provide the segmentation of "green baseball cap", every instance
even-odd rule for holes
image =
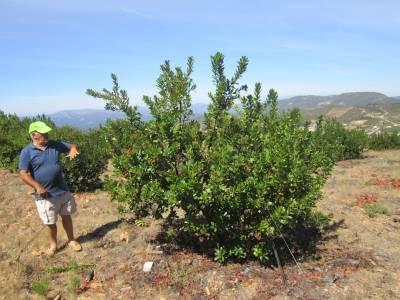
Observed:
[[[40,133],[43,134],[47,133],[53,129],[51,128],[45,124],[46,123],[40,121],[36,121],[36,122],[31,123],[29,127],[29,134],[30,134],[35,131]]]

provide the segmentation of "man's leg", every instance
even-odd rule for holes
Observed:
[[[50,246],[46,253],[51,256],[55,254],[57,250],[57,228],[56,223],[57,219],[56,210],[53,203],[47,199],[40,198],[40,196],[34,195],[35,201],[37,208],[39,216],[43,223],[48,229],[50,240]],[[43,251],[38,251],[41,252]]]
[[[82,250],[82,248],[79,243],[75,241],[73,231],[73,226],[72,219],[70,215],[61,215],[62,219],[62,222],[63,226],[68,238],[68,243],[71,248],[76,251],[78,251]]]
[[[57,228],[56,224],[48,224],[47,226],[49,230],[50,243],[50,247],[48,250],[48,254],[52,256],[53,255],[56,253],[57,247]]]
[[[62,195],[62,202],[63,204],[60,211],[60,214],[62,218],[62,223],[68,238],[68,245],[75,251],[81,251],[82,249],[81,245],[74,239],[73,226],[71,215],[72,214],[76,211],[76,204],[74,198],[71,194],[72,193],[68,192]]]
[[[73,228],[72,219],[70,215],[61,215],[62,219],[62,222],[63,226],[68,238],[68,241],[70,241],[74,240]]]

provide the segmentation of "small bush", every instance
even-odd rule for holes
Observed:
[[[77,292],[77,290],[80,286],[80,279],[79,277],[74,275],[75,276],[73,276],[69,278],[68,287],[68,291],[73,294],[76,294]]]
[[[45,278],[38,281],[32,283],[32,290],[39,295],[46,297],[48,292],[49,286],[49,282],[47,278]]]
[[[313,211],[310,216],[310,222],[318,227],[322,227],[328,225],[332,218],[332,217],[323,213],[319,211]]]
[[[355,129],[349,130],[345,129],[344,137],[342,141],[344,148],[343,154],[342,155],[342,159],[346,160],[347,159],[353,159],[362,158],[363,152],[367,149],[368,145],[368,137],[365,131],[361,129]]]
[[[365,206],[365,208],[367,215],[371,218],[375,217],[378,214],[383,214],[387,215],[389,212],[388,208],[378,203],[373,203],[375,204],[370,204]]]
[[[93,268],[95,267],[95,264],[90,264],[92,263],[86,264],[79,264],[74,261],[72,261],[65,265],[59,266],[50,267],[48,270],[50,273],[60,273],[67,272],[71,270],[83,270]]]

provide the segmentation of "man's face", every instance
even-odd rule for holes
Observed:
[[[48,141],[48,135],[47,133],[43,134],[37,132],[33,132],[32,135],[32,139],[34,143],[35,144],[39,146],[46,146]]]

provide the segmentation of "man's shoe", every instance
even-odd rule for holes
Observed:
[[[68,244],[69,247],[73,250],[77,252],[81,251],[82,249],[82,247],[77,241],[73,240],[74,241],[70,241]]]

